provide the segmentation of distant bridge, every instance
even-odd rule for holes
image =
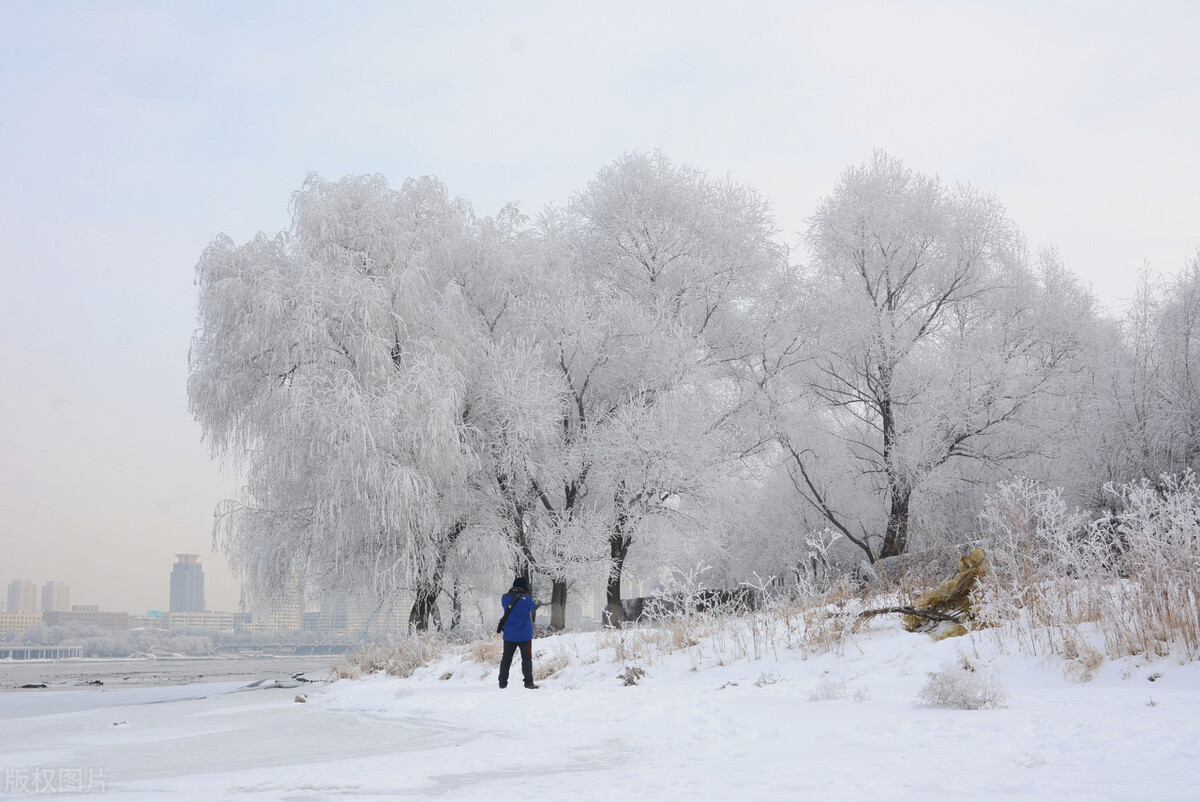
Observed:
[[[326,644],[227,644],[215,646],[214,653],[223,655],[246,654],[278,656],[307,656],[340,655],[345,654],[355,648],[352,644]],[[84,649],[77,647],[40,646],[2,646],[0,650],[0,660],[53,660],[85,657]]]
[[[79,658],[83,656],[83,649],[76,647],[71,648],[51,646],[33,646],[31,647],[0,647],[0,659],[25,660],[49,660]]]

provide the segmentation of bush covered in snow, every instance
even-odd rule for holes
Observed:
[[[344,657],[334,668],[332,673],[335,679],[356,679],[362,676],[380,672],[397,677],[409,677],[419,668],[429,664],[442,656],[448,645],[445,638],[436,633],[420,632],[405,637],[393,642],[374,643]]]
[[[988,501],[981,519],[981,540],[993,567],[978,593],[980,616],[986,621],[1011,628],[1022,648],[1032,653],[1053,653],[1071,660],[1097,661],[1089,632],[1110,659],[1139,654],[1160,655],[1179,649],[1189,661],[1200,658],[1200,559],[1200,487],[1192,473],[1163,478],[1156,484],[1144,481],[1105,486],[1113,508],[1098,519],[1067,507],[1061,492],[1022,479],[1001,486],[999,492]],[[1086,678],[1092,669],[1079,672]]]
[[[920,691],[917,701],[918,706],[925,707],[971,710],[1005,707],[1007,702],[1007,693],[1002,687],[998,677],[992,672],[975,664],[961,655],[956,663],[948,663],[939,671],[930,673],[928,682]]]

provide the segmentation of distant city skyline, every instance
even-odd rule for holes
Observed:
[[[54,612],[69,611],[76,607],[97,607],[102,611],[123,612],[139,615],[152,611],[201,613],[210,610],[238,611],[240,604],[238,597],[227,606],[213,607],[207,603],[205,565],[203,555],[178,553],[173,563],[164,562],[161,575],[163,603],[144,607],[119,607],[93,599],[84,601],[72,591],[73,584],[59,579],[32,579],[25,577],[0,578],[6,589],[4,608],[0,612],[12,612],[22,609],[35,612]]]

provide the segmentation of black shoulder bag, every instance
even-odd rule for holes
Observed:
[[[525,594],[517,594],[507,606],[507,607],[497,626],[496,631],[498,634],[503,632],[505,625],[514,606],[517,602]]]

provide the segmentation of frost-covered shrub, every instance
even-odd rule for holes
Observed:
[[[690,652],[695,668],[708,661],[722,666],[742,659],[758,660],[781,649],[796,649],[807,655],[841,650],[849,637],[865,624],[856,616],[863,603],[849,575],[841,574],[837,580],[803,587],[777,583],[773,577],[754,576],[755,582],[742,582],[737,590],[715,592],[704,584],[704,575],[712,569],[702,563],[692,570],[675,570],[658,596],[646,600],[641,621],[631,627],[603,632],[598,642],[601,648],[613,650],[613,661],[650,660],[654,653]]]
[[[534,679],[539,682],[554,676],[569,666],[570,662],[569,657],[559,654],[534,661]]]
[[[1119,618],[1105,634],[1110,651],[1134,654],[1169,652],[1163,645],[1178,642],[1192,661],[1200,657],[1200,541],[1200,487],[1191,471],[1181,476],[1164,476],[1155,484],[1145,481],[1106,487],[1118,510],[1109,520],[1098,522],[1116,575],[1121,578],[1116,601],[1125,613],[1134,615],[1131,627]]]
[[[783,677],[777,674],[770,672],[763,672],[754,684],[757,687],[764,687],[776,684],[783,680]]]
[[[1040,613],[1042,597],[1057,580],[1089,573],[1096,562],[1096,555],[1087,535],[1090,523],[1088,516],[1078,510],[1069,509],[1059,488],[1045,488],[1030,480],[1018,479],[1000,485],[996,494],[987,498],[981,517],[981,539],[989,560],[990,587],[994,590],[1003,589],[1004,593],[994,593],[986,599],[985,609],[1000,619],[1010,618],[1014,610],[1031,608]]]
[[[503,649],[503,642],[501,638],[493,635],[472,641],[466,647],[467,654],[472,661],[489,665],[498,664],[502,657]]]
[[[1163,477],[1156,483],[1141,481],[1104,487],[1114,507],[1098,518],[1067,508],[1060,490],[1044,488],[1025,479],[1001,485],[997,494],[989,498],[981,518],[981,542],[993,566],[978,592],[977,607],[981,620],[1011,628],[1022,648],[1033,653],[1053,653],[1072,659],[1071,652],[1084,656],[1084,670],[1077,673],[1084,679],[1095,670],[1096,657],[1087,653],[1084,628],[1099,631],[1108,657],[1168,653],[1177,647],[1191,660],[1200,658],[1200,556],[1200,487],[1192,473]]]
[[[832,701],[842,699],[846,697],[848,693],[846,680],[843,678],[839,680],[834,680],[827,676],[823,676],[819,682],[809,694],[809,700],[814,702],[821,701]]]
[[[870,695],[867,687],[859,687],[851,690],[847,677],[835,680],[826,673],[809,693],[809,700],[814,702],[833,701],[849,698],[860,703],[869,699]],[[755,684],[760,686],[761,680]]]
[[[638,625],[626,628],[601,630],[598,634],[596,643],[599,650],[612,649],[612,663],[624,663],[637,660],[650,662],[656,651],[667,653],[677,650],[673,647],[676,638],[673,628],[658,628],[647,625]]]
[[[1064,673],[1071,680],[1082,682],[1089,682],[1104,662],[1104,656],[1085,639],[1068,630],[1062,637],[1062,656],[1065,661]]]
[[[642,616],[649,620],[679,620],[687,622],[704,622],[718,616],[742,613],[753,606],[746,598],[751,594],[712,588],[707,584],[706,577],[713,571],[711,566],[702,562],[689,569],[674,569],[657,594],[645,600]]]
[[[924,707],[971,710],[1006,707],[1007,695],[996,675],[987,669],[974,665],[964,657],[955,663],[948,663],[939,671],[930,673],[928,683],[920,690],[916,705]]]
[[[333,669],[334,679],[357,679],[365,675],[381,672],[397,677],[409,677],[419,668],[434,662],[442,656],[447,645],[445,638],[436,633],[415,633],[396,642],[370,644],[355,652],[344,657]]]
[[[633,686],[638,684],[640,680],[646,676],[646,670],[637,666],[626,666],[625,670],[616,676],[623,681],[625,686]]]
[[[871,624],[857,616],[864,608],[853,584],[845,577],[823,594],[812,597],[797,605],[782,605],[769,611],[781,617],[785,626],[788,638],[787,647],[797,649],[806,656],[832,652],[840,654],[843,647],[855,632]]]

